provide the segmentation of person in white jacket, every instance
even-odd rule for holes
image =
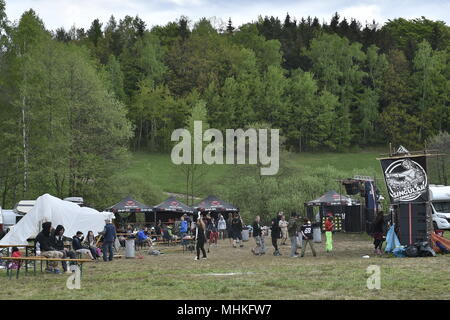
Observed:
[[[225,219],[224,218],[221,214],[219,214],[218,229],[219,235],[219,239],[223,240],[224,239],[224,235],[227,228]]]
[[[282,239],[281,242],[282,245],[286,245],[286,242],[288,238],[288,221],[286,221],[285,216],[286,215],[282,215],[281,218],[281,220],[279,222],[279,226],[281,230]]]

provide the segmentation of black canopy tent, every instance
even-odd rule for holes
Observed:
[[[172,196],[167,199],[161,203],[153,207],[153,219],[147,219],[151,216],[146,214],[146,223],[151,223],[149,222],[155,223],[160,220],[164,223],[173,223],[175,219],[179,218],[183,215],[186,214],[192,215],[194,213],[194,209],[179,201],[173,196]]]
[[[363,232],[365,220],[362,214],[361,206],[358,200],[353,199],[347,196],[340,194],[333,190],[331,190],[318,198],[305,203],[307,215],[310,220],[315,221],[314,210],[315,206],[319,208],[318,212],[320,216],[321,227],[324,228],[324,225],[327,214],[331,213],[334,217],[335,229],[336,231],[357,232]]]
[[[146,214],[152,212],[152,208],[134,199],[130,195],[122,200],[118,203],[104,210],[112,212],[116,215],[116,222],[119,226],[123,226],[128,223],[136,223],[136,213],[140,213]]]
[[[214,196],[210,195],[195,206],[194,208],[199,211],[204,212],[211,212],[211,216],[217,219],[218,215],[222,214],[225,219],[228,219],[230,213],[239,212],[239,208],[236,207],[222,200],[221,200]]]

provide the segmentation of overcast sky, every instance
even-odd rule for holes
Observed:
[[[360,1],[342,0],[299,0],[295,1],[283,0],[279,1],[269,0],[252,1],[248,0],[6,0],[6,13],[10,21],[18,20],[24,11],[33,8],[43,20],[47,28],[53,30],[62,26],[68,29],[72,26],[88,28],[94,19],[99,18],[101,22],[106,23],[112,14],[118,20],[126,15],[138,15],[146,22],[148,27],[155,25],[163,25],[170,21],[174,21],[182,15],[186,15],[194,22],[203,17],[216,17],[219,24],[221,18],[225,23],[230,16],[234,26],[257,20],[258,15],[278,16],[282,21],[288,12],[292,18],[300,19],[309,15],[317,17],[328,22],[335,11],[339,12],[342,17],[356,17],[361,23],[370,22],[374,19],[379,23],[383,23],[390,19],[401,17],[410,19],[423,16],[435,20],[443,20],[450,26],[450,0],[364,0]]]

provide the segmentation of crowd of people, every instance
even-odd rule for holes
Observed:
[[[137,243],[147,244],[152,249],[156,240],[161,237],[169,242],[180,238],[182,242],[187,238],[196,240],[196,253],[195,260],[206,259],[211,247],[217,246],[219,240],[230,239],[230,245],[235,248],[244,246],[242,234],[246,227],[242,218],[239,213],[233,213],[226,218],[221,214],[214,216],[209,212],[203,214],[199,212],[196,219],[185,214],[172,225],[159,221],[153,226],[137,229],[131,225],[127,226],[126,230],[119,230],[121,236],[117,236],[116,229],[111,220],[107,220],[103,231],[99,233],[100,238],[95,236],[90,230],[85,237],[83,232],[79,231],[71,238],[65,237],[65,226],[59,225],[53,228],[51,222],[43,222],[41,231],[36,238],[36,254],[51,258],[68,258],[73,259],[80,255],[84,255],[93,260],[98,260],[101,256],[105,262],[114,260],[114,249],[118,250],[118,246],[125,246],[125,239],[136,239]],[[298,213],[292,212],[289,221],[282,211],[270,221],[270,227],[262,226],[260,215],[256,216],[250,228],[256,245],[250,249],[254,255],[259,256],[266,254],[266,247],[265,236],[270,237],[274,256],[282,256],[280,246],[286,246],[290,241],[290,257],[304,257],[308,246],[313,256],[317,256],[313,238],[313,226],[309,218],[301,218]],[[372,226],[372,235],[374,239],[374,253],[380,254],[385,235],[384,218],[383,212],[379,212]],[[326,241],[325,250],[328,254],[333,251],[333,236],[334,226],[333,217],[330,212],[326,217],[324,228]],[[56,262],[49,262],[46,272],[61,273]],[[64,272],[70,273],[66,261],[62,261],[62,268]],[[13,247],[12,252],[13,256],[20,256],[20,251]],[[71,241],[71,247],[67,246],[67,241]],[[204,248],[208,243],[208,251]]]
[[[65,229],[63,225],[58,225],[54,229],[51,222],[44,222],[42,225],[42,231],[36,236],[35,241],[36,254],[48,258],[75,259],[79,253],[80,257],[84,255],[96,261],[102,256],[104,261],[112,261],[114,254],[113,248],[116,237],[116,231],[114,226],[109,219],[107,220],[103,231],[99,233],[102,238],[102,248],[98,247],[99,242],[95,239],[93,231],[88,231],[85,238],[83,232],[79,231],[71,238],[64,235]],[[58,261],[49,261],[46,270],[47,272],[59,274],[62,273],[58,266]],[[72,271],[68,270],[67,261],[61,261],[63,272],[69,273]],[[70,242],[70,246],[65,244]],[[16,248],[12,248],[14,253]]]

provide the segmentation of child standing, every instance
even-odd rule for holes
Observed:
[[[22,257],[22,255],[17,246],[12,248],[12,253],[11,257],[13,257],[17,258]],[[11,263],[9,267],[10,269],[14,269],[15,270],[19,268],[21,260],[16,260],[12,262]]]
[[[314,257],[316,257],[316,253],[314,248],[313,245],[313,231],[311,223],[307,218],[304,218],[304,223],[301,228],[301,232],[303,241],[302,246],[301,257],[304,257],[307,245],[309,244],[311,248]]]
[[[325,222],[325,226],[326,244],[326,252],[331,252],[333,248],[332,239],[332,233],[334,226],[333,219],[331,215],[329,215],[326,220]]]

